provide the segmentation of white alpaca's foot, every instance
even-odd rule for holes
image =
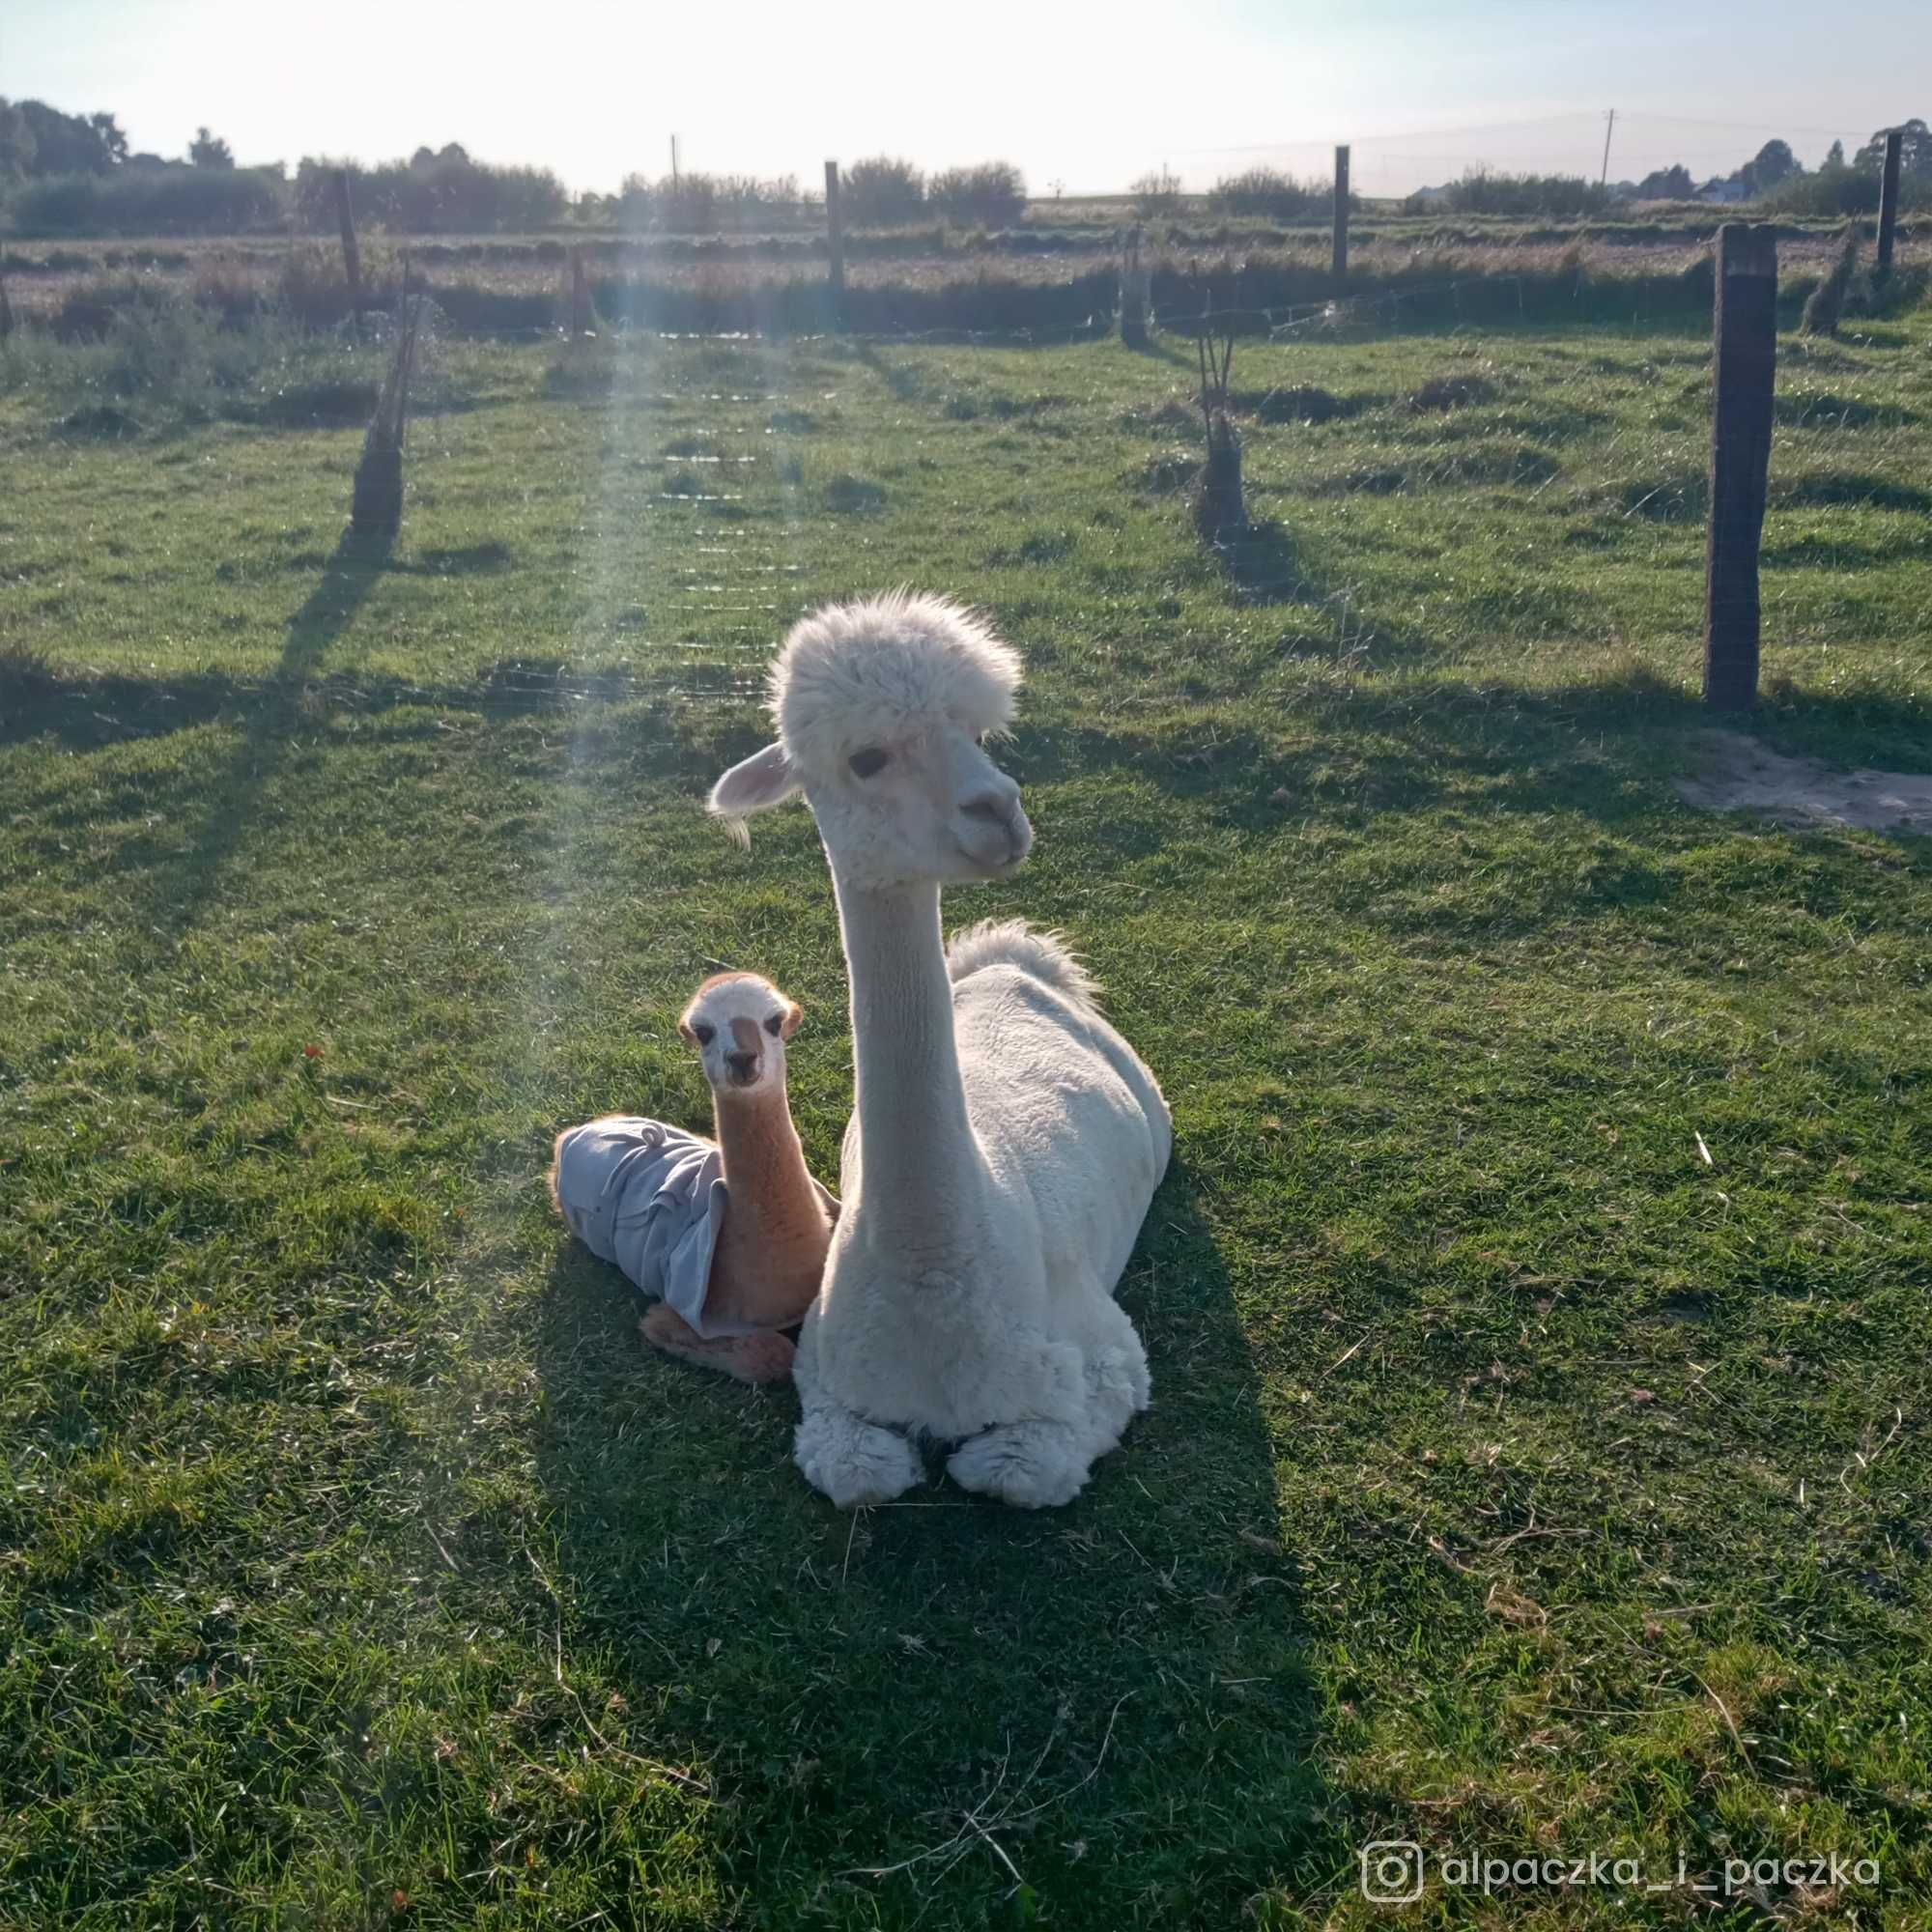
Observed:
[[[1131,1417],[1150,1406],[1151,1379],[1145,1355],[1136,1336],[1132,1350],[1102,1348],[1090,1354],[1083,1368],[1089,1409],[1094,1436],[1090,1452],[1096,1457],[1117,1448]]]
[[[923,1468],[908,1438],[841,1408],[821,1405],[807,1411],[795,1435],[795,1461],[809,1482],[841,1509],[892,1500],[921,1481]]]
[[[1071,1500],[1086,1483],[1093,1455],[1085,1437],[1066,1424],[1052,1422],[1022,1422],[994,1426],[963,1443],[948,1460],[948,1471],[962,1488],[992,1495],[1015,1507],[1035,1508],[1058,1506]]]

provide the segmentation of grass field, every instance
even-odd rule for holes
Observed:
[[[340,542],[356,431],[180,417],[159,392],[90,424],[87,367],[18,355],[0,411],[0,1922],[15,1927],[1367,1926],[1355,1848],[1383,1837],[1489,1858],[1630,1856],[1682,1889],[1433,1888],[1399,1922],[1537,1928],[1703,1922],[1921,1926],[1932,1910],[1932,857],[1923,841],[1693,816],[1669,784],[1694,759],[1709,353],[1697,331],[1522,328],[1240,347],[1235,360],[1256,533],[1219,559],[1191,531],[1191,345],[1010,350],[638,341],[605,353],[454,345],[412,445],[404,540],[384,556]],[[1025,717],[1010,753],[1039,840],[1017,881],[952,896],[949,921],[1017,912],[1067,929],[1175,1104],[1178,1152],[1121,1293],[1148,1338],[1156,1403],[1069,1509],[1017,1515],[938,1486],[901,1506],[838,1516],[789,1465],[792,1395],[725,1385],[641,1351],[620,1282],[559,1236],[539,1179],[557,1125],[615,1106],[703,1122],[703,1084],[671,1023],[715,960],[764,970],[805,1003],[792,1094],[811,1162],[830,1179],[851,1096],[841,967],[825,867],[803,811],[775,814],[741,854],[701,814],[709,779],[757,742],[756,677],[783,626],[810,602],[907,581],[980,600],[1027,659]],[[1932,311],[1782,346],[1766,575],[1767,736],[1841,763],[1932,764]],[[1727,1861],[1827,1857],[1876,1861],[1877,1885],[1723,1887]]]

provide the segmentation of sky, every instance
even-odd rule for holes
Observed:
[[[1034,194],[1116,191],[1164,164],[1193,189],[1251,164],[1327,174],[1333,142],[1350,142],[1358,192],[1399,194],[1477,166],[1596,175],[1602,163],[1606,109],[1616,108],[1608,173],[1614,182],[1681,160],[1699,178],[1728,172],[1776,135],[1812,166],[1835,136],[1855,150],[1875,128],[1932,112],[1932,33],[1923,0],[1863,0],[1833,38],[1813,0],[968,0],[920,7],[903,0],[676,5],[347,0],[298,7],[274,0],[6,0],[0,7],[0,96],[117,114],[134,148],[178,157],[205,123],[247,164],[317,155],[379,160],[456,139],[480,159],[552,166],[571,188],[613,189],[627,173],[664,174],[675,133],[686,168],[819,180],[824,160],[889,152],[931,169],[998,156],[1019,164]]]

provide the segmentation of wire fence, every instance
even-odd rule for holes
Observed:
[[[578,629],[579,655],[603,664],[503,662],[444,682],[276,674],[262,679],[202,679],[193,700],[214,705],[317,701],[346,708],[417,704],[452,710],[528,713],[646,701],[674,705],[749,699],[761,694],[764,665],[782,631],[813,599],[812,571],[784,534],[793,510],[782,479],[774,497],[766,472],[790,440],[770,425],[811,411],[817,390],[760,384],[673,385],[652,378],[654,349],[695,346],[741,350],[781,373],[790,357],[830,353],[863,361],[882,351],[924,345],[1044,350],[1095,340],[1116,328],[1115,317],[1096,313],[1075,327],[1012,330],[936,328],[889,334],[617,331],[611,404],[697,405],[707,420],[684,440],[723,446],[613,448],[589,534],[608,583]],[[1293,602],[1322,626],[1327,657],[1343,671],[1365,663],[1387,634],[1364,582],[1313,580],[1288,529],[1258,515],[1213,534],[1202,552],[1238,604]],[[1405,304],[1455,305],[1467,291],[1480,290],[1489,318],[1499,287],[1520,287],[1521,278],[1483,274],[1287,306],[1237,302],[1154,310],[1155,334],[1187,343],[1207,333],[1240,332],[1272,344],[1402,327]],[[1346,478],[1338,486],[1371,495],[1469,481],[1519,486],[1528,501],[1558,484],[1559,469],[1524,463],[1508,474],[1472,471],[1466,441],[1446,436],[1437,443],[1409,443],[1401,471]],[[1702,507],[1681,480],[1663,479],[1604,505],[1603,515],[1624,521],[1702,523]],[[1193,485],[1200,427],[1188,360],[1167,400],[1187,446],[1161,459],[1179,466],[1164,487],[1176,495]],[[705,521],[676,533],[681,558],[644,557],[643,509],[650,502],[691,505]],[[1257,425],[1291,421],[1302,385],[1276,364],[1266,386],[1240,393],[1240,416]],[[73,704],[112,713],[115,703],[137,704],[142,681],[107,671],[74,681]],[[657,589],[647,608],[618,602],[627,560],[649,563]],[[556,341],[564,355],[600,355],[606,346],[543,330],[503,331],[503,339]],[[318,600],[358,571],[383,569],[384,561],[347,554],[330,561]],[[768,498],[778,520],[730,521],[753,497]],[[759,448],[731,448],[730,439],[755,437]]]

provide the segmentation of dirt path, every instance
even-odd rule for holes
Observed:
[[[1871,770],[1836,773],[1810,759],[1781,756],[1752,737],[1733,732],[1711,730],[1700,735],[1701,765],[1697,775],[1677,781],[1677,790],[1686,803],[1707,811],[1751,810],[1794,827],[1838,826],[1932,835],[1932,775]]]

